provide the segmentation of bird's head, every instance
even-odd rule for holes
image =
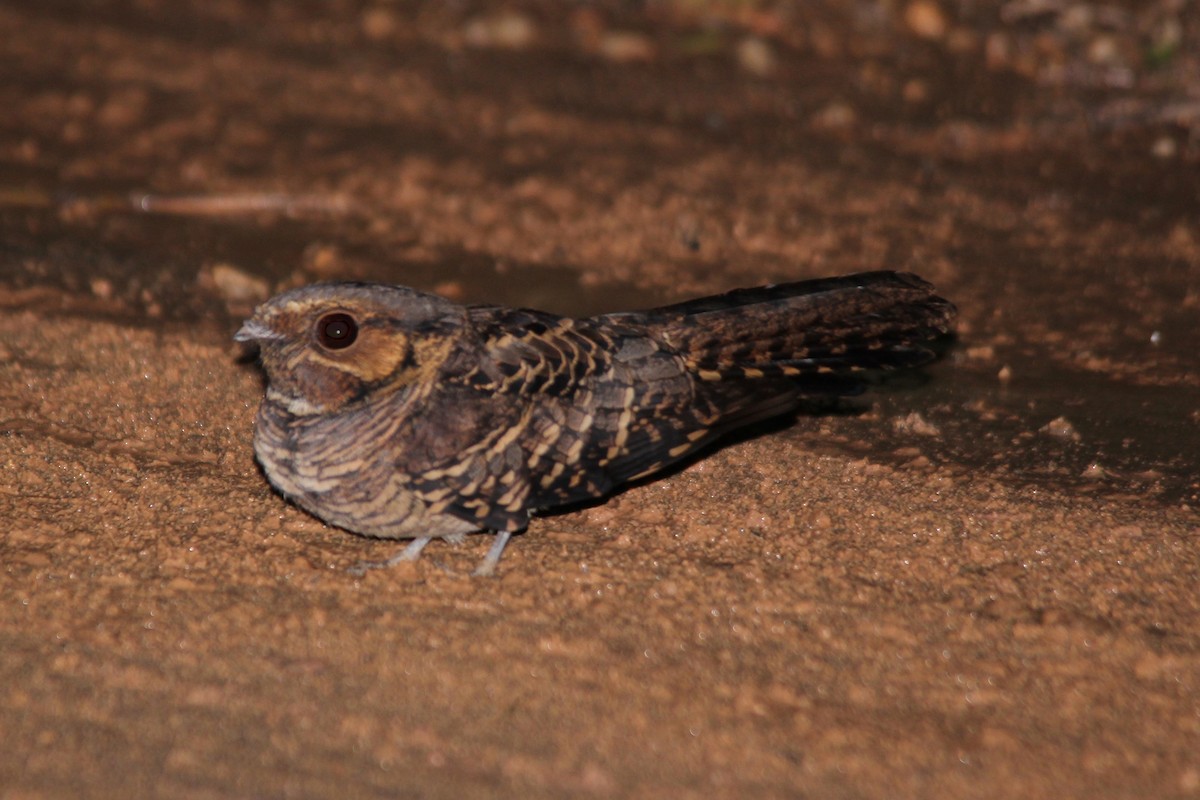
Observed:
[[[431,379],[449,352],[465,321],[465,309],[443,298],[398,286],[362,283],[325,283],[283,292],[258,307],[235,335],[236,341],[257,344],[268,382],[267,397],[297,416],[332,413],[379,392],[401,389],[423,379]]]

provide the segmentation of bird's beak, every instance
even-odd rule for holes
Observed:
[[[237,342],[259,342],[283,339],[283,335],[273,330],[255,319],[251,319],[246,321],[233,337]]]

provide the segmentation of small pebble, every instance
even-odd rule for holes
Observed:
[[[757,77],[764,78],[773,74],[776,68],[776,57],[773,49],[768,42],[758,37],[747,37],[738,44],[736,53],[739,66],[745,71]]]
[[[920,413],[914,411],[904,417],[896,419],[892,426],[897,432],[927,436],[938,436],[941,432],[939,427],[925,419]]]
[[[1074,441],[1079,441],[1081,437],[1072,424],[1066,417],[1060,416],[1051,421],[1038,430],[1039,431],[1056,438]]]
[[[601,56],[611,61],[622,63],[645,62],[653,60],[656,54],[654,44],[648,36],[635,32],[614,31],[605,33],[600,40],[598,49]]]
[[[211,286],[227,304],[252,304],[265,301],[270,296],[270,286],[266,280],[253,276],[238,268],[227,263],[219,263],[203,269],[199,279],[202,286]]]
[[[1110,35],[1101,35],[1094,38],[1087,48],[1087,57],[1090,62],[1097,65],[1120,66],[1124,64],[1117,43],[1116,38]]]
[[[907,103],[914,104],[922,104],[929,100],[930,92],[928,84],[924,80],[917,78],[907,80],[902,89],[902,97]]]
[[[1153,144],[1151,148],[1151,154],[1157,158],[1166,160],[1174,157],[1177,153],[1178,147],[1173,137],[1169,136],[1160,136]]]
[[[906,8],[904,14],[904,21],[910,32],[921,38],[932,40],[940,39],[944,37],[948,27],[946,16],[938,4],[929,0],[913,0]]]
[[[327,280],[335,277],[339,274],[342,264],[342,257],[340,249],[337,245],[321,242],[313,242],[305,248],[301,258],[304,270],[316,277]]]
[[[820,129],[834,130],[851,128],[857,121],[857,114],[853,107],[846,103],[834,101],[817,112],[812,121],[814,126]]]
[[[993,346],[989,345],[980,345],[967,348],[966,353],[967,358],[971,360],[988,361],[992,361],[995,357],[995,351]]]
[[[362,30],[367,39],[374,41],[381,41],[392,37],[398,31],[399,21],[393,9],[382,7],[375,7],[364,11],[360,21]]]
[[[476,17],[467,22],[463,30],[464,41],[473,47],[486,48],[492,47],[516,50],[525,49],[531,45],[536,37],[537,31],[534,22],[526,16],[510,11],[496,16]]]
[[[108,300],[112,298],[114,293],[114,288],[112,282],[106,278],[96,277],[91,279],[90,284],[90,288],[94,296],[102,300]]]

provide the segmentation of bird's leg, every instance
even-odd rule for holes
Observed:
[[[414,539],[402,551],[388,559],[381,561],[362,561],[349,568],[349,573],[360,576],[364,574],[369,570],[393,567],[400,563],[416,561],[420,556],[423,550],[433,537],[426,536]]]
[[[494,541],[484,559],[473,572],[472,576],[493,576],[507,544],[511,537],[511,533],[507,531],[498,531],[495,535]]]
[[[411,542],[399,553],[385,561],[384,565],[390,567],[400,563],[414,561],[418,560],[423,550],[433,537],[426,536],[415,539]]]

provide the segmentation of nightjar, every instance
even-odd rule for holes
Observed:
[[[493,531],[496,539],[475,574],[492,574],[511,535],[526,528],[530,513],[605,495],[625,483],[652,474],[737,428],[793,411],[806,396],[860,392],[862,385],[855,372],[916,366],[934,357],[928,344],[951,329],[955,309],[926,282],[910,273],[871,273],[738,290],[646,311],[604,314],[581,320],[535,310],[460,304],[406,287],[363,283],[327,283],[286,291],[260,306],[234,337],[258,345],[268,384],[255,424],[254,449],[271,485],[299,506],[332,525],[366,536],[414,540],[387,564],[416,558],[432,538],[458,540],[473,531]]]

